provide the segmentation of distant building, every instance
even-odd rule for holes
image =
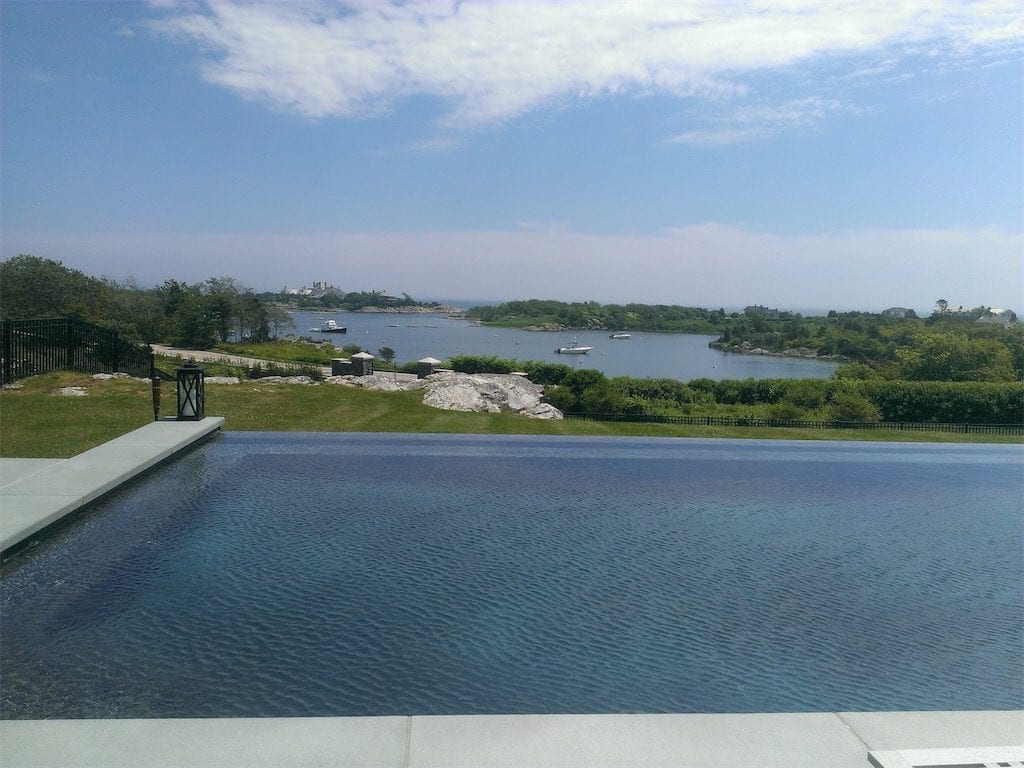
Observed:
[[[287,286],[282,289],[281,293],[285,295],[296,296],[300,296],[312,298],[320,298],[327,294],[339,295],[343,295],[343,291],[339,287],[331,285],[325,281],[315,281],[311,288],[304,286],[300,288],[288,288]]]
[[[974,308],[966,308],[961,305],[955,309],[951,308],[946,302],[939,302],[936,305],[933,315],[949,319],[972,319],[985,311],[984,307]]]
[[[1017,322],[1017,317],[1013,310],[997,308],[989,308],[986,313],[975,321],[979,324],[987,324],[998,325],[1006,327],[1013,323]]]
[[[893,319],[915,319],[918,317],[913,309],[901,307],[891,307],[882,311],[881,315],[886,318]]]
[[[752,305],[744,308],[744,314],[748,316],[758,315],[771,318],[777,318],[781,312],[776,308],[774,309],[759,305]]]

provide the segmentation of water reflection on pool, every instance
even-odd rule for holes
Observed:
[[[226,433],[111,498],[5,569],[2,585],[1,714],[7,718],[487,713],[808,711],[1021,708],[1024,612],[1022,454],[1020,446],[873,444],[756,441],[395,435]]]

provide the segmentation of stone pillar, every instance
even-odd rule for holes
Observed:
[[[365,352],[359,352],[351,356],[352,374],[356,376],[361,376],[372,375],[374,372],[374,363],[375,357]]]
[[[422,379],[436,372],[441,363],[441,361],[431,357],[427,357],[418,361],[417,362],[417,378]]]

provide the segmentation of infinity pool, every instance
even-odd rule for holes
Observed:
[[[0,589],[0,715],[6,718],[658,712],[751,712],[1024,708],[1024,478],[1021,446],[406,435],[225,433],[108,499],[5,568]]]

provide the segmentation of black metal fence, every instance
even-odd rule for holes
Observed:
[[[149,347],[130,343],[120,338],[117,332],[71,318],[4,320],[2,324],[2,364],[0,368],[0,383],[4,384],[33,375],[58,370],[69,370],[90,373],[111,373],[122,372],[142,378],[150,378],[154,375],[153,354]]]
[[[1024,435],[1024,424],[982,424],[960,423],[824,421],[708,416],[658,416],[627,414],[581,414],[565,413],[565,418],[584,420],[674,424],[700,426],[761,427],[812,429],[847,429],[946,432],[973,434]]]

